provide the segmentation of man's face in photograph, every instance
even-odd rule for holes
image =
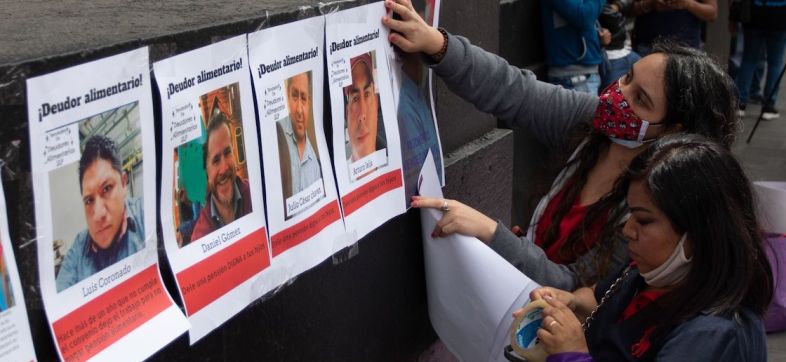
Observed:
[[[230,132],[226,125],[223,125],[210,132],[207,150],[206,170],[208,181],[208,186],[215,201],[224,206],[230,206],[232,202],[233,198],[235,175],[235,165]]]
[[[81,183],[84,211],[90,237],[101,250],[109,248],[125,222],[125,201],[127,193],[127,176],[113,167],[111,162],[101,158],[97,158],[85,170]]]
[[[378,99],[374,89],[374,85],[370,65],[363,61],[358,61],[352,68],[352,83],[349,87],[347,106],[347,124],[352,152],[352,159],[357,160],[374,152],[376,148],[376,144],[378,120]]]
[[[287,96],[291,122],[293,131],[298,142],[304,141],[306,132],[307,123],[311,114],[309,87],[308,77],[307,73],[301,73],[291,78],[287,88]]]

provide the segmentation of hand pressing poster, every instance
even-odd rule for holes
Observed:
[[[390,64],[392,69],[391,76],[400,134],[405,193],[405,200],[408,206],[412,196],[417,193],[417,181],[424,161],[428,152],[432,154],[436,165],[440,184],[445,186],[442,149],[434,110],[431,84],[432,72],[421,62],[421,53],[407,53],[391,46],[388,50]],[[438,19],[440,0],[413,0],[412,5],[417,12],[429,25],[436,26]]]
[[[252,92],[248,71],[246,36],[242,35],[154,63],[155,74],[160,91],[163,118],[161,214],[165,248],[191,325],[190,340],[192,345],[273,287],[265,284],[263,275],[270,263],[270,259],[264,215],[261,175]]]
[[[40,281],[44,305],[60,358],[69,361],[96,359],[145,359],[189,328],[187,322],[164,288],[159,275],[155,212],[156,177],[154,128],[147,47],[27,80],[27,90]]]
[[[1,182],[0,185],[0,361],[35,361],[36,359],[33,342],[31,335],[23,293],[9,233],[5,199]]]
[[[335,252],[333,245],[345,232],[339,208],[334,178],[323,127],[323,61],[324,17],[320,16],[259,31],[248,35],[251,72],[256,92],[264,167],[268,218],[274,267],[280,268],[281,283],[313,267]]]
[[[326,43],[328,80],[332,110],[334,157],[336,175],[347,231],[361,238],[391,218],[404,212],[406,207],[401,170],[401,151],[386,51],[388,47],[388,29],[381,25],[381,19],[385,12],[384,3],[378,2],[326,15]]]

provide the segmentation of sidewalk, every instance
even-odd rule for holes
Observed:
[[[743,119],[743,131],[734,146],[733,150],[745,167],[751,181],[786,181],[786,84],[782,81],[776,108],[782,116],[778,119],[767,121],[762,120],[749,145],[745,142],[750,134],[761,111],[761,105],[748,104],[746,115]],[[768,361],[786,361],[786,331],[768,335]]]
[[[745,167],[751,181],[786,181],[786,88],[782,84],[776,107],[781,115],[778,119],[766,121],[762,119],[749,145],[745,142],[750,134],[761,111],[761,105],[749,104],[743,122],[742,132],[734,145],[733,150]]]

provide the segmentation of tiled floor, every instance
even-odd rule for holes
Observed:
[[[761,107],[757,105],[748,105],[746,115],[743,119],[744,125],[743,132],[734,146],[734,151],[743,163],[752,181],[786,181],[786,85],[782,84],[776,107],[781,112],[781,117],[777,119],[768,121],[761,121],[750,143],[745,143],[750,134],[759,115]],[[786,361],[786,331],[768,335],[768,361]]]

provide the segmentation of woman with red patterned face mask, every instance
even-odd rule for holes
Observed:
[[[623,196],[611,194],[613,186],[631,159],[647,147],[649,141],[670,133],[688,132],[701,134],[728,147],[733,143],[738,127],[733,83],[721,68],[705,54],[693,49],[664,45],[657,47],[654,53],[635,63],[628,74],[597,96],[575,92],[539,81],[532,72],[511,66],[505,60],[470,44],[468,40],[429,26],[416,14],[408,0],[386,0],[385,4],[390,11],[381,21],[391,29],[390,42],[404,51],[423,53],[433,61],[432,68],[453,91],[482,110],[493,114],[513,128],[525,130],[542,144],[558,152],[571,155],[554,182],[537,207],[524,237],[519,237],[501,223],[455,200],[414,197],[411,206],[443,209],[444,215],[433,232],[435,236],[457,233],[477,237],[538,283],[570,290],[593,283],[627,260],[625,243],[614,236],[627,214]],[[392,13],[397,13],[401,19],[394,19]]]

